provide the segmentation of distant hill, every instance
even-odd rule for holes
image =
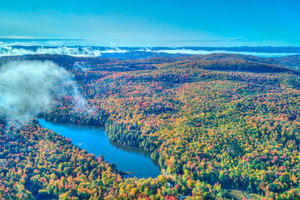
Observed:
[[[181,60],[187,60],[185,59],[195,60],[241,60],[254,62],[270,64],[288,67],[290,68],[299,70],[300,68],[300,55],[296,55],[280,57],[275,57],[271,58],[265,57],[258,57],[249,55],[233,54],[222,53],[219,53],[215,54],[201,55],[185,56],[181,56],[176,59]]]
[[[177,64],[181,67],[195,67],[209,70],[232,71],[242,71],[260,73],[271,73],[286,72],[294,74],[299,74],[300,56],[289,56],[277,58],[267,58],[236,54],[228,54],[224,53],[220,54],[196,55],[179,55],[171,57],[166,57],[164,52],[163,54],[144,59],[131,59],[127,60],[115,58],[93,57],[76,57],[64,55],[51,55],[53,54],[35,55],[14,56],[6,57],[0,57],[0,64],[10,61],[23,60],[37,60],[41,61],[50,60],[68,69],[74,69],[79,66],[92,70],[115,71],[131,71],[147,69],[156,69],[156,65],[161,64],[172,63],[172,65]],[[127,54],[121,54],[124,56]]]
[[[281,65],[287,66],[300,70],[300,55],[294,55],[292,56],[288,56],[275,58],[275,60],[276,60],[278,64],[283,64]]]
[[[294,74],[299,74],[299,72],[295,70],[280,66],[271,64],[262,63],[250,61],[242,60],[200,60],[196,61],[188,61],[186,65],[209,70],[228,71],[250,72],[259,73],[275,73],[286,72]]]

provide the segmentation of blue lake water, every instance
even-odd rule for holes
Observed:
[[[102,128],[94,126],[89,126],[73,124],[63,124],[59,123],[47,122],[43,119],[37,119],[42,127],[49,129],[72,140],[73,144],[79,147],[96,156],[103,155],[105,160],[111,163],[115,163],[118,169],[124,172],[129,172],[133,173],[125,177],[134,177],[141,178],[156,177],[160,174],[160,170],[158,165],[154,164],[150,157],[149,153],[143,151],[139,149],[118,144],[110,142],[106,133]]]

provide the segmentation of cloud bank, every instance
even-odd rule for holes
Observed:
[[[280,57],[285,56],[296,55],[300,53],[278,53],[252,52],[233,51],[217,50],[211,51],[201,50],[183,49],[167,49],[165,50],[155,50],[157,51],[148,50],[146,51],[153,52],[161,53],[176,54],[180,54],[199,55],[204,55],[216,53],[226,53],[233,54],[250,55],[260,57]]]
[[[32,42],[16,42],[10,43],[0,42],[0,57],[7,56],[20,56],[24,55],[45,54],[51,54],[66,55],[80,57],[100,57],[102,53],[123,53],[127,52],[127,50],[116,48],[109,48],[103,49],[88,47],[80,47],[60,46],[62,45],[56,46],[40,46],[39,42],[34,41]],[[56,42],[54,41],[49,41],[52,42]]]
[[[72,75],[62,68],[52,62],[28,61],[20,61],[18,62],[10,62],[0,67],[0,113],[13,122],[20,121],[27,123],[33,117],[35,117],[39,114],[49,111],[52,107],[52,102],[56,99],[60,98],[66,95],[70,95],[79,103],[79,107],[84,105],[85,101],[81,96],[73,79]]]
[[[278,57],[294,55],[299,55],[299,49],[295,52],[290,50],[286,52],[282,51],[277,52],[272,50],[263,52],[259,51],[251,50],[241,50],[219,49],[209,49],[211,50],[201,49],[185,48],[181,47],[175,48],[149,48],[145,47],[135,48],[125,47],[121,48],[115,47],[101,47],[79,46],[67,46],[56,44],[56,41],[50,41],[57,45],[44,46],[38,41],[32,41],[30,42],[0,42],[0,57],[7,56],[19,56],[26,55],[45,54],[49,54],[66,55],[80,57],[100,57],[102,56],[107,57],[111,54],[134,53],[156,53],[177,54],[200,55],[204,55],[216,53],[230,53],[235,54],[250,55],[260,57]],[[62,40],[58,42],[63,44]]]
[[[19,56],[23,55],[44,54],[52,54],[67,55],[71,56],[88,57],[97,57],[101,56],[101,51],[97,49],[93,49],[88,47],[81,48],[75,47],[68,47],[64,46],[60,47],[50,47],[52,48],[46,47],[38,47],[37,49],[23,48],[17,48],[13,46],[7,45],[2,45],[4,44],[0,45],[0,56]]]

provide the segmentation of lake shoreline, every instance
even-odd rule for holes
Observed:
[[[115,164],[117,169],[121,175],[125,178],[130,178],[134,177],[141,178],[156,177],[161,174],[161,167],[150,156],[151,152],[148,152],[140,148],[136,147],[129,146],[115,142],[110,141],[107,133],[103,130],[105,127],[94,125],[84,125],[73,123],[64,123],[48,121],[42,118],[37,118],[37,120],[42,127],[53,131],[71,140],[73,144],[82,149],[98,157],[98,156],[102,155],[106,161],[110,164]],[[107,153],[107,150],[108,149],[114,149],[110,151],[118,151],[117,155],[112,155],[116,157],[114,158]],[[125,166],[121,166],[126,162],[128,166],[131,165],[127,163],[132,163],[133,170],[131,170],[129,166],[124,167]],[[69,130],[66,129],[71,129],[73,128],[75,132],[71,133],[65,133]],[[117,156],[121,156],[120,159],[123,159],[124,163],[120,163],[119,159],[117,159]],[[93,137],[100,136],[96,134],[102,135],[101,138],[94,139]],[[100,144],[104,142],[103,146],[104,145],[106,149],[103,149]],[[140,169],[138,169],[136,165],[140,166]],[[82,133],[78,134],[81,129]],[[102,152],[98,151],[102,148]],[[83,132],[88,130],[90,132]],[[59,130],[60,127],[63,130]],[[64,131],[64,133],[60,132]]]

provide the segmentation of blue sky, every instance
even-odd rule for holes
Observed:
[[[190,0],[103,0],[50,0],[40,0],[14,1],[1,1],[0,12],[0,37],[51,38],[82,39],[90,45],[117,46],[300,46],[300,0],[295,0],[200,0],[196,1]]]

